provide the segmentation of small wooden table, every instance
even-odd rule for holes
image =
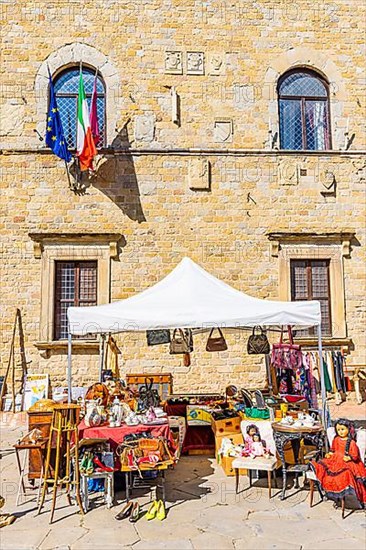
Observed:
[[[287,476],[287,472],[304,473],[306,465],[298,463],[288,469],[286,466],[284,448],[287,442],[296,443],[293,445],[295,460],[298,461],[299,444],[302,439],[307,438],[317,449],[320,455],[324,445],[324,433],[322,424],[317,424],[313,426],[302,426],[296,427],[275,422],[272,425],[273,433],[277,451],[282,464],[283,484],[281,500],[285,499]]]

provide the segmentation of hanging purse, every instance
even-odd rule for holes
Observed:
[[[295,370],[301,367],[303,358],[301,348],[299,345],[294,344],[293,338],[292,331],[290,326],[288,326],[288,333],[289,343],[283,343],[283,328],[281,331],[281,335],[279,344],[273,344],[272,349],[271,360],[271,364],[278,369],[291,369]]]
[[[206,345],[206,351],[211,352],[215,352],[224,351],[228,349],[228,347],[226,341],[222,332],[220,328],[216,327],[218,328],[212,328],[209,335]],[[215,329],[219,331],[219,337],[213,337],[212,335]]]
[[[189,329],[174,329],[172,337],[170,344],[170,354],[182,354],[191,353],[193,350],[193,342],[192,331]]]
[[[247,344],[247,350],[248,354],[270,354],[270,345],[266,334],[264,330],[259,326],[255,326],[253,329],[252,334],[249,336]],[[261,331],[260,334],[256,334],[256,329],[259,329]]]
[[[147,345],[150,346],[163,344],[170,343],[171,339],[170,334],[170,330],[146,330]]]

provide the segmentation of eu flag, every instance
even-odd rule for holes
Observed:
[[[56,155],[67,162],[71,161],[72,157],[67,147],[67,143],[64,134],[60,114],[58,108],[53,84],[50,72],[49,73],[49,81],[50,99],[47,120],[47,124],[45,141],[47,146],[51,148]]]

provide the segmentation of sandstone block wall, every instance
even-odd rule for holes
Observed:
[[[2,205],[1,228],[1,372],[6,369],[15,307],[22,310],[26,354],[31,372],[50,372],[52,384],[65,383],[66,348],[38,348],[44,331],[41,325],[42,260],[34,255],[34,242],[28,233],[121,233],[118,258],[110,260],[110,300],[123,299],[143,290],[167,274],[186,255],[223,280],[252,296],[275,299],[281,297],[279,258],[273,253],[267,233],[354,234],[348,254],[342,255],[347,340],[351,339],[349,364],[365,364],[364,322],[365,318],[365,215],[366,149],[364,85],[364,5],[357,1],[346,2],[277,1],[241,2],[211,1],[207,2],[150,0],[145,2],[59,2],[2,3],[3,42],[2,83],[0,98],[2,151],[0,156]],[[66,67],[80,62],[99,69],[107,86],[107,149],[97,158],[97,173],[91,179],[86,194],[76,195],[69,191],[63,162],[45,150],[34,129],[44,134],[47,106],[47,63],[54,74]],[[246,333],[227,332],[229,351],[218,354],[205,353],[205,336],[197,336],[191,367],[183,367],[179,357],[169,356],[165,347],[147,348],[144,334],[118,336],[122,352],[121,372],[173,372],[176,390],[218,390],[230,382],[253,387],[263,384],[265,369],[261,359],[246,356]],[[279,150],[276,84],[281,74],[294,67],[313,68],[329,80],[333,151],[314,153],[286,153]],[[86,384],[97,378],[97,348],[74,350],[75,384]],[[179,123],[172,121],[172,86],[180,98]],[[204,63],[194,66],[197,56]]]

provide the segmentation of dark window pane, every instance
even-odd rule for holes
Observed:
[[[280,99],[280,141],[282,149],[291,150],[299,150],[303,149],[303,129],[302,125],[301,102],[297,100],[284,100]]]
[[[68,334],[67,317],[67,309],[71,306],[92,306],[97,305],[97,262],[93,261],[89,262],[61,262],[56,262],[55,277],[55,312],[54,335],[54,339],[66,339]]]
[[[331,321],[330,298],[329,275],[329,260],[291,260],[290,264],[291,282],[291,298],[293,301],[306,300],[318,300],[320,303],[322,319],[322,334],[331,336]],[[314,335],[314,328],[298,331],[298,337],[302,337]]]
[[[306,140],[307,141],[306,148],[310,150],[323,150],[328,149],[329,138],[328,131],[328,124],[327,103],[324,101],[320,101],[306,100],[305,105]]]
[[[323,298],[327,299],[329,294],[328,273],[328,261],[312,261],[311,265],[312,281],[312,299],[318,299]]]
[[[307,266],[305,261],[295,261],[292,264],[291,277],[292,300],[308,300]]]
[[[321,80],[315,76],[301,72],[294,72],[282,81],[279,90],[281,96],[299,96],[322,97],[327,98],[327,89]]]

